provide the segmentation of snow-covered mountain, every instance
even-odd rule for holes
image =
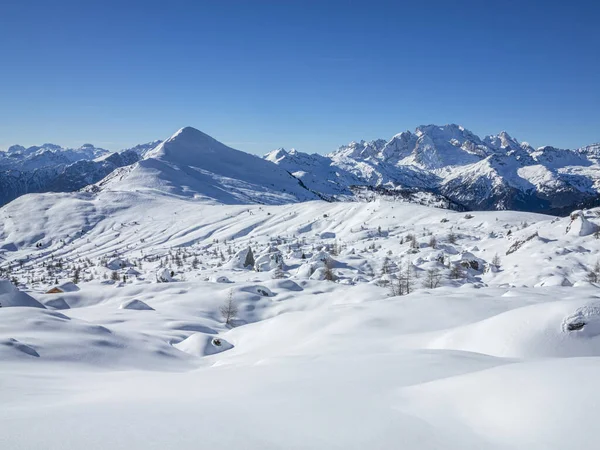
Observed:
[[[135,163],[140,157],[135,149],[114,153],[87,143],[77,149],[64,148],[54,144],[45,144],[27,148],[17,145],[12,146],[5,152],[0,152],[0,206],[22,195],[29,193],[54,192],[73,192],[102,179],[117,168]],[[135,148],[144,148],[143,144]]]
[[[142,160],[125,169],[117,171],[89,189],[93,191],[148,191],[158,194],[186,197],[210,203],[237,204],[259,203],[268,204],[278,204],[319,199],[319,195],[310,190],[299,180],[277,165],[253,155],[233,149],[192,127],[185,127],[147,153]]]
[[[89,186],[87,190],[150,190],[171,195],[181,195],[212,203],[241,204],[259,203],[274,204],[320,199],[331,201],[344,201],[380,195],[390,195],[406,200],[477,210],[501,210],[506,209],[565,214],[576,208],[600,205],[600,143],[574,150],[560,149],[548,146],[535,149],[526,142],[520,142],[505,132],[481,138],[459,125],[421,125],[414,132],[404,131],[387,140],[352,142],[327,155],[308,154],[295,150],[277,149],[260,158],[231,148],[192,127],[183,128],[166,141],[158,140],[139,145],[115,154],[89,144],[76,149],[67,149],[51,144],[26,148],[16,145],[0,153],[0,205],[26,193],[56,191],[70,192]]]
[[[394,136],[388,141],[383,140],[352,142],[326,156],[305,154],[297,151],[289,152],[279,149],[266,155],[265,159],[281,166],[299,178],[310,188],[334,198],[346,193],[349,184],[383,187],[387,189],[416,189],[442,195],[470,209],[511,209],[541,212],[565,213],[577,207],[600,204],[600,145],[596,144],[576,150],[565,150],[548,146],[535,149],[525,142],[520,143],[504,131],[496,135],[480,138],[462,126],[452,124],[443,126],[431,125],[417,127],[414,133],[406,131]]]

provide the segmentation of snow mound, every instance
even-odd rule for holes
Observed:
[[[556,286],[569,287],[573,285],[569,279],[563,276],[552,275],[545,278],[540,282],[533,286],[537,288],[540,287],[554,287]]]
[[[3,345],[7,347],[12,348],[18,351],[31,356],[38,357],[40,356],[38,352],[35,349],[28,345],[24,344],[13,338],[10,338],[0,343],[0,345]]]
[[[141,300],[134,299],[125,302],[120,305],[118,309],[140,310],[153,310],[155,309],[151,307]]]
[[[266,283],[273,289],[278,289],[297,292],[303,291],[303,288],[295,282],[289,279],[280,279],[276,280],[271,280]]]
[[[264,286],[260,285],[251,285],[253,286],[248,286],[241,289],[243,291],[250,292],[254,294],[257,294],[264,297],[272,297],[276,295],[268,288]]]
[[[233,348],[233,345],[228,342],[224,339],[201,333],[195,333],[177,344],[172,345],[179,350],[192,355],[201,357],[216,354]]]
[[[69,305],[64,298],[60,297],[58,298],[54,298],[44,302],[44,306],[57,310],[61,310],[70,309]]]
[[[209,280],[210,281],[214,283],[231,283],[231,282],[228,277],[221,275],[214,275],[210,277]]]
[[[533,358],[556,357],[600,356],[600,301],[584,303],[570,300],[533,305],[515,309],[472,324],[457,328],[443,334],[431,343],[430,348],[460,350],[481,353],[501,357]]]
[[[28,307],[45,308],[45,306],[27,294],[18,290],[9,280],[0,280],[0,307]]]
[[[59,288],[61,291],[66,292],[76,292],[80,290],[80,289],[75,283],[71,282],[65,282],[55,287]]]

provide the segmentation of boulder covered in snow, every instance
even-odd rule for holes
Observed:
[[[155,309],[149,306],[149,305],[142,301],[140,300],[134,299],[122,303],[119,307],[119,309],[138,310],[153,310]]]
[[[333,267],[336,262],[326,251],[321,250],[313,255],[308,262],[317,267]]]
[[[254,254],[251,248],[247,247],[235,253],[231,260],[224,264],[224,268],[233,269],[253,269],[255,262]]]
[[[258,272],[267,272],[279,268],[283,268],[283,257],[280,251],[277,250],[272,252],[266,253],[259,256],[255,259],[254,269]]]
[[[552,287],[557,286],[566,287],[570,287],[574,284],[567,278],[563,276],[558,275],[554,275],[543,279],[541,282],[537,283],[534,287]]]
[[[457,258],[453,258],[454,261],[461,265],[464,269],[471,270],[478,272],[483,272],[486,266],[486,262],[482,259],[477,257],[470,252],[462,252]]]
[[[319,267],[314,270],[314,272],[308,277],[312,280],[317,280],[321,281],[327,279],[327,271],[328,269],[324,267]]]
[[[233,348],[233,345],[222,338],[198,332],[193,334],[179,343],[172,345],[179,350],[192,355],[201,357],[216,354]]]
[[[223,275],[212,275],[209,279],[210,282],[219,283],[232,283],[229,279],[229,278]]]
[[[297,270],[295,274],[296,278],[310,278],[310,277],[316,269],[312,263],[303,263]]]
[[[171,275],[171,271],[166,268],[164,268],[159,270],[156,274],[156,280],[158,283],[162,283],[171,282],[175,281]]]
[[[589,221],[581,210],[579,210],[571,213],[570,217],[571,221],[567,227],[566,233],[570,235],[579,236],[587,236],[595,233],[600,228],[595,224]]]
[[[107,263],[106,267],[111,270],[116,270],[123,269],[123,268],[131,266],[131,264],[127,260],[120,258],[114,258]]]

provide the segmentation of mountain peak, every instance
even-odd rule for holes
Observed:
[[[233,151],[233,149],[195,128],[188,126],[180,129],[169,138],[150,151],[146,153],[145,158],[151,158],[158,159],[179,164],[198,166],[202,164],[203,160],[207,154],[214,154]]]

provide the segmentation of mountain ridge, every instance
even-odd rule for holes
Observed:
[[[310,187],[314,180],[304,174],[312,170],[321,174],[332,185],[345,186],[346,178],[335,173],[337,169],[353,175],[361,185],[388,189],[419,189],[444,196],[472,210],[507,209],[563,214],[583,205],[593,206],[600,203],[600,145],[594,144],[574,150],[569,150],[546,146],[535,149],[526,142],[519,142],[505,131],[481,138],[460,125],[450,124],[445,126],[431,125],[418,126],[414,132],[406,131],[396,134],[389,140],[353,141],[322,157],[318,157],[295,151],[293,157],[282,149],[266,154],[265,158],[297,174]]]
[[[505,131],[481,138],[461,125],[451,124],[441,126],[430,124],[396,134],[388,140],[353,141],[326,155],[279,148],[260,157],[234,149],[193,127],[183,127],[166,140],[156,140],[115,154],[87,143],[78,149],[65,149],[53,143],[30,147],[12,146],[0,155],[0,203],[4,204],[22,194],[34,192],[70,192],[85,188],[89,191],[116,190],[146,190],[213,203],[242,204],[260,203],[277,204],[318,199],[341,201],[371,198],[378,195],[396,195],[400,198],[435,204],[453,204],[470,210],[496,210],[509,209],[567,215],[573,209],[600,204],[600,144],[592,144],[573,150],[546,146],[534,148],[526,142],[520,142]]]

